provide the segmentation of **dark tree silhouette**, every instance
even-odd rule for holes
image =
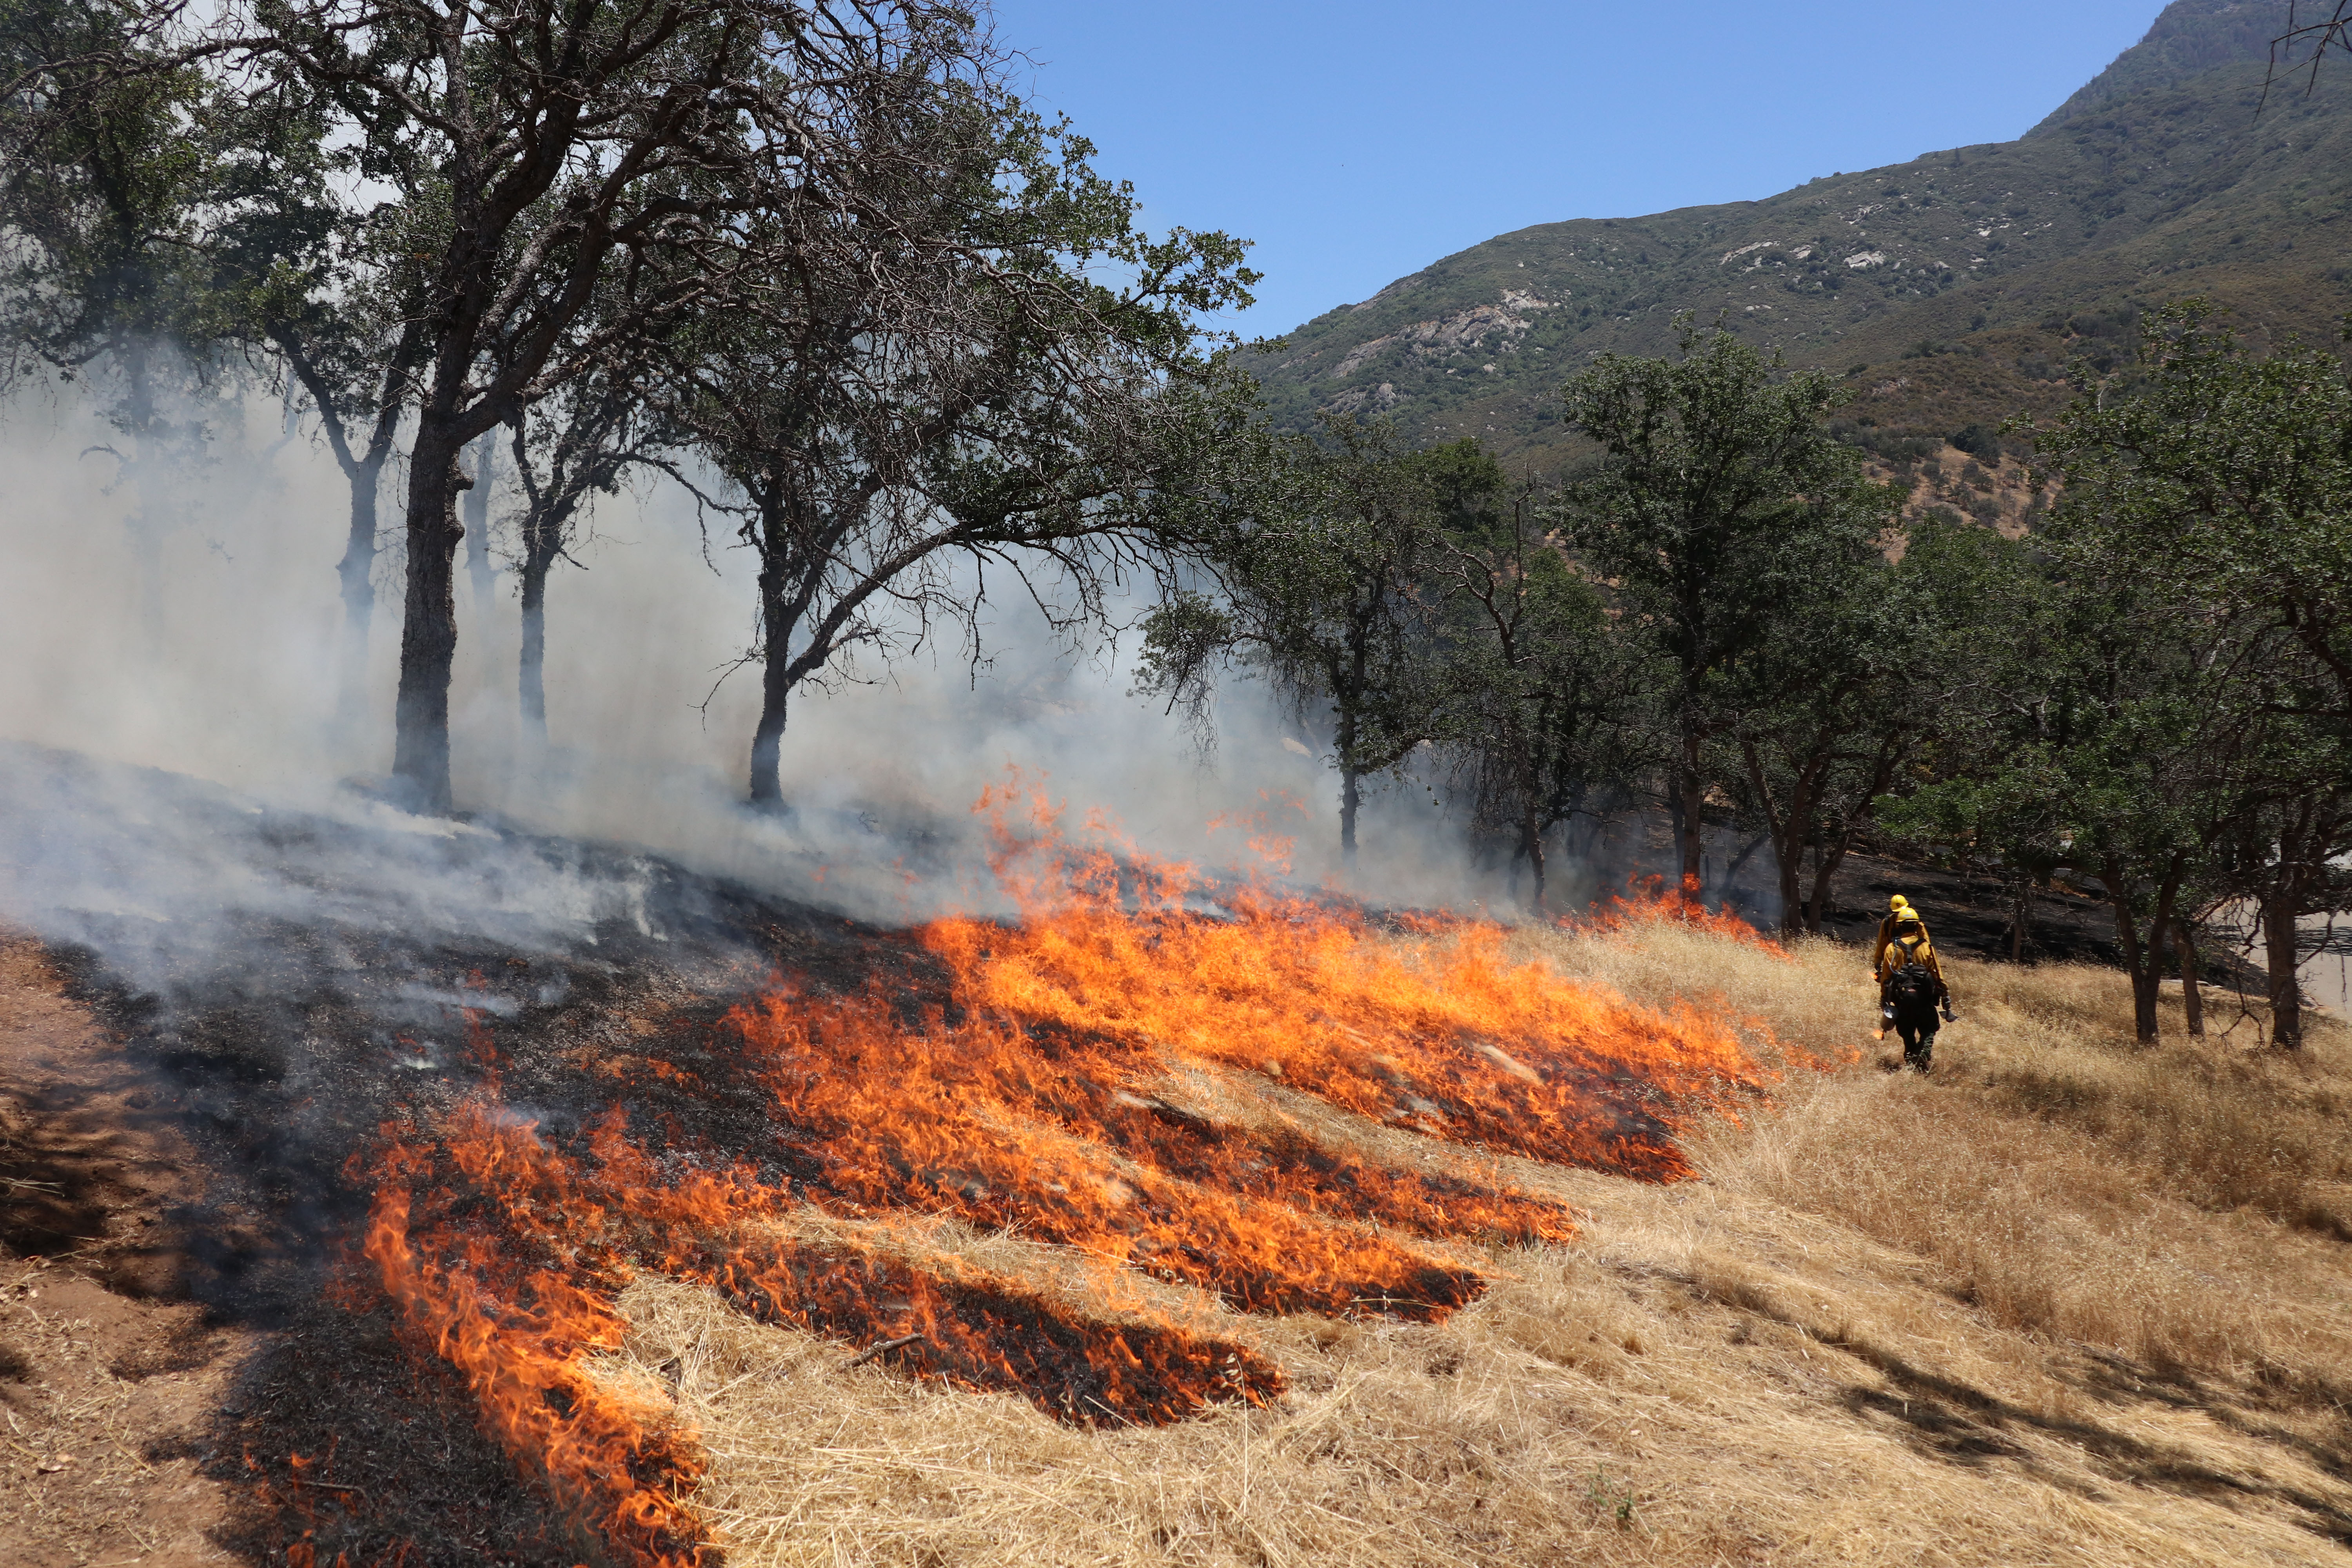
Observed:
[[[2268,69],[2258,110],[2266,104],[2271,88],[2281,79],[2282,70],[2302,68],[2306,72],[2304,90],[2307,96],[2315,89],[2321,64],[2331,52],[2352,53],[2352,0],[2333,0],[2332,6],[2324,0],[2306,7],[2297,0],[2290,0],[2288,29],[2271,41]],[[2307,62],[2302,56],[2308,49]]]
[[[1153,569],[1172,478],[1193,468],[1203,415],[1226,380],[1198,347],[1198,314],[1246,300],[1241,245],[1218,234],[1150,239],[1134,228],[1134,198],[1087,167],[1088,145],[1038,121],[986,75],[956,83],[899,129],[915,151],[863,189],[859,221],[796,248],[813,260],[784,272],[748,308],[706,318],[642,384],[646,400],[677,421],[740,494],[740,540],[759,559],[756,661],[761,671],[761,709],[751,752],[749,799],[760,806],[782,805],[780,763],[791,698],[803,685],[868,674],[955,624],[975,660],[992,577],[1011,576],[1058,632],[1101,622],[1109,587],[1131,572]],[[1097,281],[1097,270],[1125,275],[1118,288]]]
[[[344,288],[394,316],[410,269],[420,343],[404,510],[406,577],[394,769],[425,810],[449,807],[448,689],[457,642],[454,579],[467,447],[572,382],[607,366],[633,340],[697,310],[719,311],[807,263],[806,247],[856,220],[861,184],[894,180],[897,163],[921,151],[894,131],[912,110],[989,58],[989,44],[969,12],[934,0],[837,5],[776,0],[309,0],[206,18],[167,0],[144,1],[184,27],[182,58],[214,62],[219,89],[250,97],[276,92],[332,108],[324,141],[351,147],[355,179],[331,187],[373,218]],[[593,303],[599,330],[574,331]]]

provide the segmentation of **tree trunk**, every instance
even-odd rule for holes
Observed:
[[[1815,935],[1822,933],[1828,907],[1828,892],[1835,872],[1857,836],[1861,821],[1867,819],[1867,805],[1847,820],[1834,846],[1825,852],[1817,844],[1814,886],[1807,908],[1807,930]],[[1863,794],[1864,803],[1874,801],[1890,787],[1895,768],[1906,750],[1900,732],[1881,736],[1869,787]]]
[[[2263,917],[2273,1044],[2283,1049],[2299,1049],[2304,1041],[2304,1026],[2299,983],[2296,918],[2300,908],[2300,879],[2282,868],[2282,883],[2264,906]]]
[[[2121,863],[2110,858],[2103,866],[2103,879],[2106,882],[2119,942],[2133,986],[2135,1035],[2138,1044],[2152,1045],[2158,1039],[2158,1005],[2168,936],[2174,921],[2173,902],[2178,883],[2168,878],[2159,890],[2147,941],[2143,943],[2126,896]]]
[[[1727,864],[1724,874],[1727,898],[1730,891],[1729,886],[1757,850],[1773,840],[1770,834],[1759,834],[1754,837]],[[1794,852],[1792,858],[1801,870],[1803,850],[1801,845]]]
[[[1784,934],[1796,934],[1806,929],[1801,887],[1802,848],[1801,845],[1793,854],[1780,860],[1778,866],[1780,894],[1782,904],[1780,925]]]
[[[1829,890],[1835,872],[1848,849],[1843,838],[1835,846],[1825,849],[1817,845],[1815,868],[1812,888],[1807,902],[1806,929],[1817,936],[1823,931],[1829,901]]]
[[[1355,863],[1358,845],[1357,828],[1360,796],[1360,776],[1355,765],[1358,737],[1357,715],[1352,702],[1342,700],[1334,702],[1335,750],[1341,777],[1340,845],[1343,866],[1352,868]]]
[[[467,568],[473,603],[478,614],[490,601],[493,589],[493,571],[489,555],[488,528],[492,477],[496,464],[498,446],[495,430],[478,437],[473,447],[475,468],[472,486],[466,493],[464,507]]]
[[[789,658],[782,649],[771,652],[764,668],[762,709],[755,731],[751,751],[749,800],[754,808],[780,812],[783,805],[780,773],[782,737],[784,731],[789,688],[782,674]]]
[[[543,749],[549,741],[544,689],[546,589],[554,565],[560,557],[570,509],[556,497],[534,491],[520,525],[521,547],[519,579],[521,636],[519,677],[520,717],[527,741]]]
[[[1751,788],[1766,816],[1768,837],[1773,846],[1781,905],[1780,923],[1784,933],[1795,934],[1803,929],[1802,900],[1800,888],[1808,818],[1807,781],[1801,778],[1792,792],[1785,816],[1775,804],[1759,752],[1753,742],[1743,741],[1742,748]],[[1725,897],[1730,897],[1730,884],[1761,837],[1750,845],[1726,872]]]
[[[337,726],[347,733],[356,731],[365,719],[367,665],[375,595],[371,574],[376,559],[383,469],[394,448],[404,401],[401,376],[417,329],[412,322],[385,373],[374,423],[364,450],[354,451],[344,418],[337,410],[331,387],[319,371],[298,331],[281,321],[269,326],[269,334],[286,355],[289,375],[285,403],[288,437],[299,428],[296,388],[308,393],[320,416],[323,433],[349,488],[350,515],[345,551],[337,566],[341,596],[345,609],[336,717]]]
[[[1359,772],[1343,763],[1340,769],[1341,780],[1340,846],[1343,865],[1352,869],[1356,862],[1358,847],[1358,817],[1360,802],[1360,784]]]
[[[1547,868],[1541,830],[1537,811],[1530,805],[1524,811],[1521,827],[1524,847],[1530,867],[1532,880],[1530,909],[1538,915],[1547,913]]]
[[[545,591],[550,562],[536,560],[527,552],[520,582],[520,652],[519,671],[520,714],[527,742],[544,750],[549,739],[544,693]]]
[[[1681,861],[1681,884],[1686,894],[1696,898],[1703,890],[1703,806],[1706,782],[1699,766],[1699,739],[1696,732],[1686,732],[1684,738],[1684,755],[1677,783],[1680,801]]]
[[[454,595],[455,556],[464,533],[456,515],[457,498],[468,482],[459,468],[460,445],[436,418],[421,423],[413,449],[407,505],[407,563],[399,688],[396,706],[394,774],[410,785],[417,809],[444,815],[451,808],[449,689],[457,639]]]
[[[1755,837],[1725,864],[1720,883],[1718,907],[1727,912],[1735,907],[1737,877],[1756,851],[1769,843],[1774,844],[1777,860],[1780,847],[1777,836],[1769,832]],[[1801,930],[1801,917],[1792,920],[1790,911],[1798,906],[1790,901],[1801,868],[1803,849],[1801,844],[1793,852],[1790,859],[1778,865],[1783,901],[1781,922],[1785,932],[1792,935]]]
[[[1669,817],[1670,842],[1678,857],[1683,836],[1684,803],[1678,782],[1670,782],[1664,796]]]
[[[2176,934],[2183,992],[2184,1008],[2187,1032],[2192,1038],[2202,1039],[2206,1035],[2201,999],[2201,989],[2198,955],[2191,930],[2187,921],[2176,921]]]
[[[762,665],[762,707],[754,732],[750,768],[749,802],[755,809],[780,811],[783,805],[781,788],[781,742],[785,728],[791,684],[791,629],[787,622],[786,586],[780,549],[763,549],[759,582],[761,617]],[[762,519],[763,536],[772,542],[782,530],[771,513]]]
[[[1588,864],[1597,859],[1607,825],[1600,811],[1588,813],[1588,824],[1580,843],[1572,847],[1572,852],[1577,858]]]
[[[2151,927],[2144,976],[2135,976],[2135,1036],[2141,1044],[2154,1044],[2158,1037],[2158,1009],[2162,974],[2169,942],[2171,922],[2168,911],[2160,913]]]
[[[2133,940],[2126,943],[2126,955],[2133,988],[2135,1038],[2141,1045],[2154,1045],[2158,1037],[2158,1003],[2160,980],[2160,955],[2139,945],[2135,931]],[[2118,914],[2118,920],[2130,925],[2128,915]],[[2152,932],[2151,950],[2157,939]]]
[[[338,724],[347,729],[359,725],[364,718],[367,665],[374,597],[372,572],[377,551],[378,504],[383,458],[378,456],[358,463],[347,476],[350,491],[350,521],[345,552],[337,567],[341,596],[345,611],[337,709]]]

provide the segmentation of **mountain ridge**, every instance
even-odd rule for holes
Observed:
[[[2163,300],[2200,293],[2232,308],[2253,331],[2316,332],[2352,304],[2352,71],[2322,71],[2315,91],[2275,91],[2256,117],[2284,7],[2227,0],[2175,0],[2138,42],[2019,140],[1935,151],[1902,163],[1814,180],[1766,198],[1625,218],[1569,219],[1498,235],[1304,323],[1254,365],[1277,424],[1305,429],[1318,414],[1387,415],[1417,441],[1480,437],[1516,469],[1537,470],[1572,458],[1578,443],[1559,426],[1557,388],[1576,367],[1602,353],[1666,353],[1679,314],[1716,321],[1798,363],[1848,372],[1858,384],[1848,423],[1866,447],[1933,440],[2061,402],[2068,358],[2118,353],[2138,311]],[[1890,468],[1930,454],[1907,450],[1876,455]]]
[[[2153,21],[2148,33],[2026,133],[2026,137],[2053,133],[2074,119],[2095,112],[2116,99],[2136,92],[2169,87],[2217,67],[2259,59],[2269,63],[2272,40],[2286,32],[2286,21],[2275,5],[2245,0],[2175,0]]]

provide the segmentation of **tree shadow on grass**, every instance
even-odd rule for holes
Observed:
[[[2352,1507],[2280,1479],[2219,1469],[2184,1450],[2118,1433],[2092,1420],[2048,1415],[1915,1365],[1885,1348],[1853,1337],[1817,1336],[1878,1372],[1889,1387],[1847,1390],[1843,1401],[1852,1411],[1885,1417],[1907,1428],[1916,1448],[1948,1461],[1977,1467],[1994,1458],[2009,1459],[2051,1484],[2081,1493],[2083,1486],[2037,1462],[2016,1436],[2030,1434],[2053,1438],[2084,1453],[2095,1471],[2114,1480],[2206,1500],[2258,1500],[2283,1503],[2298,1511],[2303,1527],[2338,1544],[2352,1546]],[[2260,1440],[2282,1442],[2332,1476],[2346,1475],[2344,1455],[2283,1429],[2250,1423],[2221,1398],[2165,1400],[2202,1412],[2227,1427]],[[2105,1395],[2087,1380],[2074,1385],[2118,1405],[2142,1400],[2159,1378],[2134,1378],[2129,1394],[2118,1387]]]

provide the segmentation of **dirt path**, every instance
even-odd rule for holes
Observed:
[[[185,1237],[174,1217],[197,1194],[194,1161],[152,1086],[65,991],[35,942],[0,931],[0,1562],[29,1568],[86,1564],[198,1564],[232,1561],[209,1536],[228,1517],[228,1488],[203,1474],[208,1432],[226,1404],[247,1335],[211,1325],[184,1296]]]

